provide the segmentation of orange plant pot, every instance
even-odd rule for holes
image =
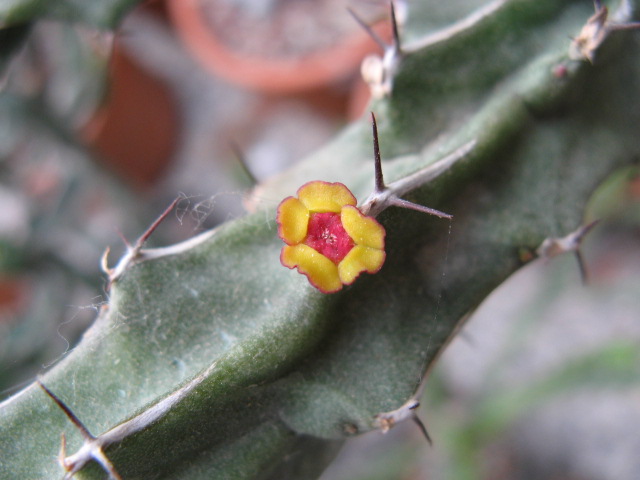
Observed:
[[[145,189],[153,186],[162,176],[172,160],[178,137],[179,127],[177,107],[173,97],[173,93],[167,85],[144,68],[123,48],[116,45],[111,59],[109,88],[105,100],[88,123],[83,128],[81,134],[85,141],[99,156],[109,169],[137,188]]]
[[[206,8],[215,10],[217,4],[230,0],[166,0],[169,14],[181,39],[199,61],[212,72],[232,83],[269,94],[288,94],[317,89],[345,80],[357,74],[362,60],[367,54],[379,51],[379,47],[353,19],[353,28],[340,39],[334,39],[329,47],[294,55],[270,51],[268,55],[236,50],[230,46],[231,42],[223,37],[223,33],[215,30],[211,21],[207,20]],[[390,28],[386,22],[380,22],[373,27],[382,38],[389,38]],[[335,11],[335,15],[349,15],[346,11]],[[247,34],[242,31],[236,31],[236,37]]]

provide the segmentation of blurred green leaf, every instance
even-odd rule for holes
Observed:
[[[125,14],[133,7],[138,4],[141,0],[101,0],[97,1],[83,0],[1,0],[0,5],[0,26],[5,27],[21,24],[47,18],[51,18],[68,22],[74,22],[85,23],[103,29],[113,29],[119,24]]]

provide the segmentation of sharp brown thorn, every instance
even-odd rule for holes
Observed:
[[[424,213],[442,218],[449,219],[449,220],[453,218],[453,215],[445,213],[441,211],[428,207],[421,205],[399,198],[395,197],[390,199],[390,204],[398,207],[410,209],[418,211]]]
[[[615,24],[611,24],[611,23],[608,25],[610,29],[615,30],[628,30],[639,29],[640,27],[640,22],[628,22],[630,23]]]
[[[55,403],[62,409],[65,414],[69,419],[78,429],[84,438],[90,440],[94,440],[95,438],[89,431],[81,421],[62,400],[58,397],[47,387],[38,379],[35,381]]]
[[[394,1],[390,0],[390,13],[392,26],[393,40],[393,47],[397,54],[401,52],[401,48],[399,32],[396,15],[395,10]]]
[[[139,238],[136,243],[133,249],[140,249],[158,227],[162,223],[175,207],[178,203],[183,197],[178,195],[173,201],[165,210],[147,229]]]
[[[583,257],[579,249],[578,249],[574,251],[574,252],[578,265],[580,273],[581,278],[583,285],[587,285],[588,283],[588,274],[585,262]]]
[[[421,420],[417,415],[413,415],[415,416],[412,416],[412,420],[416,423],[425,437],[430,446],[434,446],[431,438],[424,424]]]
[[[381,162],[381,157],[379,145],[377,124],[375,116],[373,112],[371,112],[372,125],[373,139],[375,170],[375,190],[378,194],[386,189],[383,176]]]
[[[600,223],[600,219],[596,219],[583,227],[582,228],[578,235],[577,241],[581,241],[583,237],[589,233],[596,225]]]
[[[389,47],[371,27],[367,24],[349,7],[346,7],[348,11],[356,21],[367,33],[380,47],[384,52]]]

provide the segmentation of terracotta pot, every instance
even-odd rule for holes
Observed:
[[[167,85],[142,66],[120,46],[116,45],[111,60],[108,93],[103,103],[82,130],[82,137],[97,153],[101,160],[113,171],[135,187],[144,188],[150,187],[162,176],[172,159],[178,136],[178,115],[172,92]]]
[[[287,94],[316,89],[328,84],[334,84],[356,75],[362,60],[369,53],[379,51],[379,47],[349,15],[344,8],[330,14],[343,17],[340,21],[351,22],[348,31],[339,38],[333,37],[324,42],[326,48],[292,52],[273,51],[275,33],[285,29],[272,28],[270,37],[263,40],[264,53],[254,51],[256,45],[261,45],[260,38],[255,38],[254,33],[228,22],[223,31],[216,30],[212,18],[222,8],[230,9],[231,0],[167,0],[169,14],[182,40],[202,64],[215,74],[233,83],[271,94]],[[248,36],[252,36],[254,50],[239,50],[231,45]],[[390,29],[387,21],[381,21],[373,28],[384,38],[388,38]],[[278,26],[285,20],[267,17],[260,20],[262,26],[272,22]],[[315,14],[309,7],[305,21]],[[296,2],[300,0],[278,0],[278,3]],[[240,15],[242,8],[236,7],[235,16]],[[240,18],[236,25],[243,23]]]

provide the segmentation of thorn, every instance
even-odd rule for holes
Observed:
[[[374,30],[357,15],[354,10],[353,11],[350,7],[346,7],[348,11],[355,20],[378,45],[384,52],[389,47]]]
[[[583,285],[587,285],[588,283],[588,275],[585,262],[582,254],[579,249],[574,252],[577,261],[580,273],[581,278]]]
[[[399,197],[399,195],[417,188],[436,176],[424,178],[425,169],[417,172],[420,176],[419,180],[415,174],[395,182],[388,186],[384,183],[377,125],[375,114],[371,112],[372,131],[373,135],[374,165],[375,173],[374,190],[360,207],[362,213],[374,218],[391,205],[410,209],[451,220],[454,216],[435,209],[410,202]],[[431,174],[434,168],[441,169],[440,163],[446,160],[447,165],[464,157],[475,145],[475,140],[465,145],[452,154],[427,168]],[[411,181],[411,187],[407,189],[407,180]]]
[[[374,155],[375,175],[375,192],[379,193],[383,192],[386,188],[384,182],[381,161],[381,156],[380,152],[378,135],[377,124],[375,116],[373,112],[371,112],[372,125],[373,139]]]
[[[395,197],[391,197],[389,200],[390,205],[413,210],[443,218],[451,220],[453,217],[453,215],[445,213],[441,211],[405,200],[401,198]]]
[[[105,287],[105,292],[109,292],[113,281],[114,275],[114,269],[108,268],[108,257],[110,252],[110,248],[111,247],[107,246],[101,258],[100,265],[102,271],[107,275],[107,279]]]
[[[166,218],[176,206],[184,197],[179,194],[165,210],[146,230],[138,239],[133,247],[121,235],[127,247],[127,251],[117,264],[113,269],[108,268],[107,259],[109,249],[106,250],[102,257],[101,266],[103,270],[108,276],[108,280],[105,289],[108,292],[113,284],[126,270],[132,262],[139,258],[141,250],[145,243],[158,227]]]
[[[432,440],[424,424],[417,415],[416,409],[421,405],[415,398],[411,398],[403,405],[399,409],[389,412],[379,414],[375,416],[374,425],[382,431],[382,433],[386,433],[397,424],[406,420],[412,420],[420,429],[429,444],[433,445]]]
[[[77,428],[80,432],[82,436],[85,440],[95,440],[95,438],[80,420],[63,401],[44,385],[40,379],[37,379],[36,382],[45,392],[63,411],[68,418]],[[65,440],[65,449],[66,447],[66,438]]]
[[[122,480],[122,478],[118,473],[113,465],[103,452],[102,447],[102,443],[99,438],[93,436],[86,427],[64,402],[48,388],[44,384],[39,378],[35,381],[55,403],[62,409],[65,414],[80,432],[84,440],[84,446],[79,452],[85,451],[83,455],[71,461],[67,461],[68,458],[66,454],[66,437],[64,433],[61,434],[61,447],[59,453],[58,460],[63,469],[67,472],[64,476],[62,480],[70,480],[91,458],[99,463],[108,474],[110,480]]]
[[[426,439],[430,446],[433,446],[433,442],[426,428],[426,427],[420,418],[416,415],[415,414],[412,418],[412,419],[418,426]]]
[[[575,242],[578,244],[574,252],[578,265],[583,285],[587,285],[589,277],[587,267],[582,254],[580,250],[581,243],[584,238],[601,220],[597,219],[583,227],[578,229],[578,232],[575,237]]]
[[[640,22],[628,22],[630,23],[618,24],[610,24],[609,27],[612,30],[618,31],[623,30],[631,30],[640,29]]]
[[[595,13],[587,20],[577,37],[573,38],[570,46],[569,53],[570,58],[577,60],[587,59],[592,64],[595,58],[595,52],[603,42],[609,33],[607,20],[608,16],[608,9],[598,1],[594,1],[594,5]]]
[[[360,69],[364,80],[369,86],[371,94],[375,98],[382,98],[391,95],[393,88],[393,79],[403,58],[398,25],[394,2],[390,0],[390,18],[392,33],[392,41],[391,46],[379,37],[372,28],[368,25],[352,10],[348,9],[351,14],[359,24],[379,46],[383,52],[381,57],[377,55],[370,55],[364,59]]]
[[[173,201],[165,210],[149,227],[138,239],[133,249],[139,251],[148,239],[154,232],[158,227],[167,217],[183,197],[178,195]]]
[[[424,424],[421,419],[417,415],[415,412],[412,419],[418,426],[425,437],[430,446],[434,445],[433,444],[432,440]],[[415,404],[408,406],[409,410],[415,410],[419,408],[420,404],[418,401],[415,401]]]
[[[586,225],[580,227],[562,238],[549,238],[545,239],[536,252],[540,258],[550,259],[563,253],[573,252],[577,260],[582,282],[586,285],[588,281],[588,277],[586,264],[580,250],[583,241],[585,237],[601,220],[597,219]]]
[[[107,246],[104,251],[100,261],[100,265],[101,269],[105,274],[110,275],[112,271],[108,266],[108,257],[110,253],[110,248],[111,247]]]
[[[577,231],[576,235],[575,236],[575,241],[578,243],[582,242],[583,238],[597,225],[600,223],[600,219],[596,219],[591,222],[585,226],[580,227]]]
[[[392,27],[393,39],[392,47],[393,47],[395,55],[401,55],[401,44],[398,26],[395,10],[394,1],[392,0],[390,2],[390,15]]]
[[[109,476],[109,480],[122,480],[122,478],[117,471],[111,462],[106,456],[101,448],[97,448],[93,455],[94,460],[99,463],[108,474]]]
[[[234,141],[230,141],[230,147],[243,171],[253,186],[257,185],[259,183],[257,179],[250,169],[246,160],[246,157],[239,144]]]
[[[129,250],[133,248],[133,247],[131,244],[124,235],[120,229],[116,227],[114,229],[127,249]]]
[[[572,38],[569,54],[570,58],[577,60],[587,59],[590,63],[594,63],[596,51],[612,31],[640,29],[640,22],[619,23],[619,24],[608,21],[608,10],[607,6],[602,4],[601,0],[594,0],[594,8],[595,12],[587,21],[577,37]]]
[[[61,434],[61,444],[58,456],[58,461],[65,471],[69,471],[70,469],[67,464],[66,459],[67,455],[66,454],[66,437],[63,431]]]

